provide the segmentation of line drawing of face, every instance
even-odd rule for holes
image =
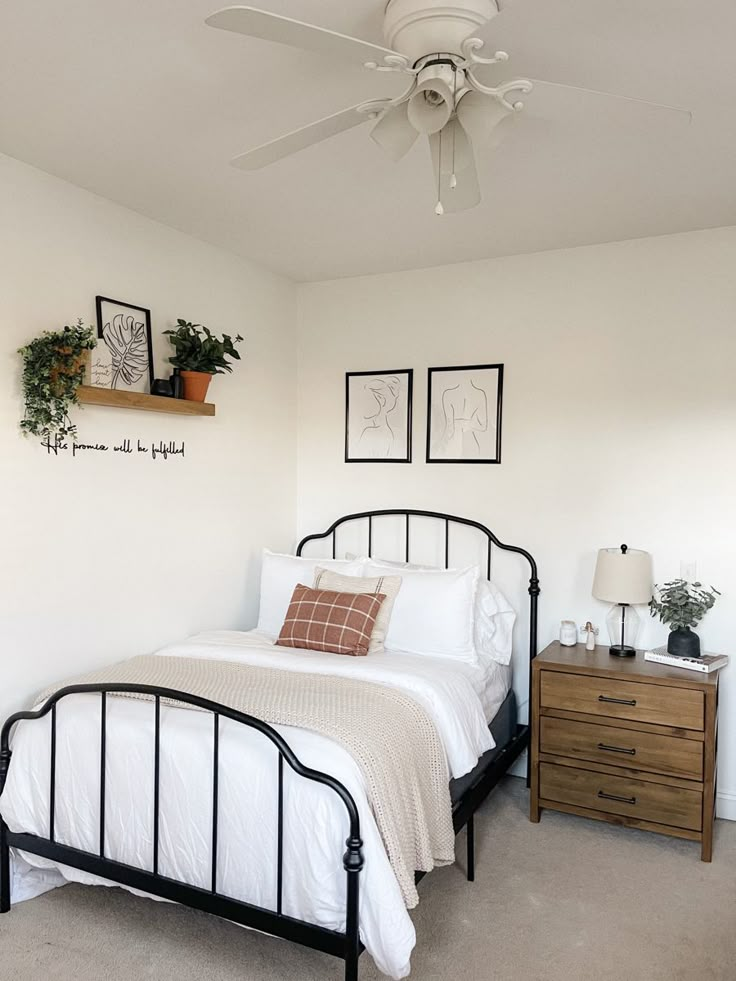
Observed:
[[[389,415],[397,409],[401,394],[401,379],[395,375],[370,377],[364,384],[363,390],[371,404],[369,410],[363,417],[366,422],[360,436],[361,447],[368,448],[371,456],[389,456],[395,445],[395,434],[388,419]]]
[[[375,419],[388,416],[397,406],[400,393],[400,381],[397,376],[375,377],[365,383],[364,390],[372,395],[376,403],[376,411],[363,417],[366,419]]]

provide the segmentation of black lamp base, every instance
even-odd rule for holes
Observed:
[[[636,648],[626,645],[611,645],[609,649],[609,653],[614,656],[621,657],[634,657],[636,654]]]

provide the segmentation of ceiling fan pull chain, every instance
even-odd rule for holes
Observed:
[[[457,120],[455,119],[452,132],[452,161],[451,174],[449,184],[450,189],[454,190],[457,186],[457,179],[455,171],[456,151],[456,144]],[[453,97],[453,113],[455,112],[457,104],[457,70],[454,74]]]
[[[439,216],[444,215],[444,208],[442,204],[441,195],[442,167],[442,137],[443,131],[440,129],[438,136],[438,170],[437,203],[435,209],[435,214]]]

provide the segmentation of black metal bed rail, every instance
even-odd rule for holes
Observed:
[[[363,949],[359,936],[359,876],[364,864],[358,811],[354,799],[345,786],[330,775],[303,765],[286,741],[275,729],[261,720],[196,695],[157,686],[107,683],[70,685],[52,694],[38,710],[18,712],[7,719],[0,733],[0,795],[4,789],[12,757],[10,742],[14,726],[21,721],[34,721],[50,715],[50,769],[48,838],[26,833],[11,832],[0,817],[0,914],[10,911],[10,847],[16,848],[172,901],[178,902],[342,958],[345,962],[345,981],[357,981],[358,959]],[[217,886],[218,831],[220,767],[220,721],[223,717],[264,734],[278,750],[277,890],[275,910],[257,906],[222,895]],[[209,889],[200,888],[159,874],[160,761],[162,700],[187,704],[213,714],[213,754],[211,872]],[[284,850],[284,760],[298,776],[327,786],[344,802],[350,828],[342,861],[346,876],[346,931],[333,931],[283,914]],[[107,858],[105,835],[107,700],[109,694],[149,695],[154,704],[153,860],[150,872]],[[96,854],[64,845],[56,840],[56,798],[57,706],[61,699],[73,694],[100,694],[100,814],[98,850]]]

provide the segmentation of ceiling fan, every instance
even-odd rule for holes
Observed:
[[[500,14],[497,0],[387,0],[383,27],[386,47],[249,6],[230,6],[211,15],[205,22],[212,27],[309,50],[327,58],[342,58],[359,63],[370,71],[395,73],[407,76],[407,88],[397,97],[364,101],[239,155],[231,163],[242,170],[256,170],[365,122],[374,121],[370,137],[397,162],[409,151],[419,136],[428,138],[437,196],[436,215],[473,208],[482,200],[473,148],[489,143],[498,144],[508,128],[508,121],[525,107],[521,97],[540,84],[570,89],[575,87],[521,77],[490,86],[477,78],[480,67],[506,63],[509,56],[504,50],[485,54],[491,21]],[[645,104],[691,117],[688,111],[607,93],[591,93]]]

